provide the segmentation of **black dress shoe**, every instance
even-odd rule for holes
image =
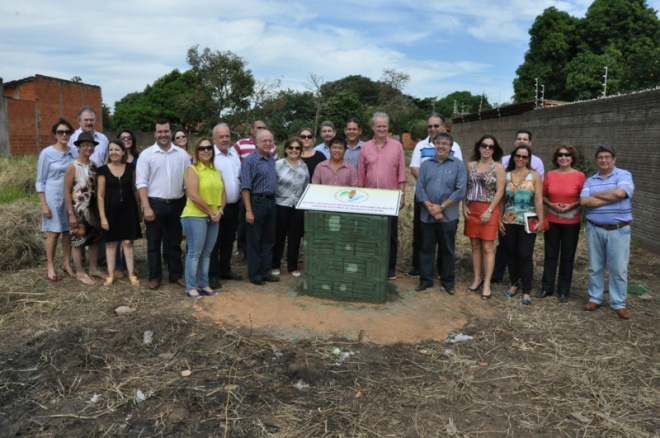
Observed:
[[[541,293],[536,296],[539,298],[545,298],[553,295],[553,292],[551,291],[542,291]]]
[[[426,283],[420,283],[415,289],[415,290],[420,292],[425,290],[431,287],[433,287],[432,286]]]
[[[455,291],[454,286],[448,286],[450,285],[444,286],[443,284],[443,286],[445,290],[448,294],[453,295],[455,294]]]
[[[561,294],[563,295],[559,295],[558,299],[560,303],[564,304],[568,303],[568,295],[567,295]]]
[[[269,282],[276,282],[280,281],[280,277],[275,276],[268,273],[262,276],[263,280]]]
[[[234,280],[238,281],[243,279],[243,276],[239,274],[232,271],[232,272],[227,273],[220,276],[221,279],[230,280]]]
[[[212,276],[214,277],[209,277],[209,284],[210,288],[214,289],[218,289],[221,288],[221,282],[219,277],[218,277]]]
[[[250,282],[253,284],[261,286],[261,285],[265,285],[265,281],[261,279],[250,279]]]

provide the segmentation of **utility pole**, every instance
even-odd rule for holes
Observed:
[[[538,99],[539,89],[538,78],[535,78],[535,109],[539,108],[538,107]]]
[[[602,97],[606,97],[607,80],[608,74],[608,68],[606,65],[604,68],[605,71],[603,77],[604,78],[603,87]]]

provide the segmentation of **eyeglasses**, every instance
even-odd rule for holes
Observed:
[[[132,140],[132,137],[130,136],[122,136],[121,135],[120,140],[125,141]]]
[[[56,130],[56,134],[59,135],[64,135],[69,136],[71,135],[73,131],[69,130]]]
[[[80,144],[79,148],[94,148],[96,145],[93,143],[89,143],[88,142]]]
[[[299,146],[288,146],[287,149],[291,150],[295,150],[300,151],[301,149],[301,147]]]
[[[571,153],[565,152],[560,152],[558,153],[557,154],[558,159],[560,157],[572,157]]]
[[[266,129],[268,128],[265,126],[255,126],[255,129],[259,130]]]
[[[529,158],[529,156],[527,155],[523,155],[517,154],[516,153],[515,158],[524,160],[528,160]]]
[[[211,151],[213,150],[213,146],[211,145],[207,146],[200,146],[196,149],[200,152]]]
[[[177,136],[173,139],[177,140],[181,139],[185,139],[187,138],[186,135],[181,135]]]
[[[495,149],[495,145],[493,144],[486,144],[482,143],[480,146],[481,148],[486,149],[494,150]]]
[[[431,124],[427,125],[427,128],[430,129],[434,129],[434,128],[436,129],[440,127],[442,125],[438,124]]]
[[[300,135],[299,137],[302,139],[311,139],[314,137],[311,135]]]

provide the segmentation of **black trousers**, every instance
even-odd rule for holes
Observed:
[[[182,234],[181,215],[185,206],[186,198],[182,197],[180,199],[168,202],[157,200],[153,198],[149,198],[149,202],[155,216],[155,221],[146,221],[146,233],[148,248],[148,252],[149,280],[162,280],[162,272],[161,245],[163,237],[163,231],[166,230],[169,238],[169,253],[167,254],[169,278],[169,282],[174,282],[182,278],[183,274],[182,254],[181,247]]]
[[[414,205],[413,228],[412,255],[412,267],[419,271],[420,269],[420,254],[422,247],[422,237],[421,214],[421,209],[424,208],[422,202],[418,202],[415,197]],[[442,269],[442,263],[440,254],[437,255],[437,268],[439,274]]]
[[[250,281],[261,281],[271,268],[273,249],[276,237],[276,205],[274,200],[256,196],[251,196],[251,204],[254,220],[253,224],[245,224],[246,243],[247,247],[248,274]]]
[[[231,273],[231,260],[234,242],[236,239],[236,234],[239,221],[239,202],[227,204],[223,207],[223,214],[219,224],[220,228],[216,242],[210,256],[209,277],[216,277],[225,276]]]
[[[555,285],[555,278],[557,274],[557,266],[559,263],[558,288],[559,295],[568,295],[571,288],[575,256],[579,238],[580,230],[580,223],[574,224],[561,224],[550,221],[550,229],[545,232],[545,252],[544,269],[542,281],[542,291],[546,291],[551,294],[554,293]]]
[[[422,230],[423,242],[420,257],[420,284],[433,285],[433,271],[436,246],[439,248],[438,255],[440,266],[439,273],[442,285],[447,288],[454,287],[455,281],[455,241],[458,224],[458,220],[454,221],[427,223],[421,223]]]
[[[298,271],[298,261],[300,246],[304,231],[304,210],[298,210],[294,207],[290,207],[277,205],[276,208],[277,215],[276,226],[276,241],[273,252],[272,269],[279,269],[281,265],[281,260],[284,250],[285,242],[288,241],[287,250],[287,267],[289,272]]]
[[[505,242],[511,285],[518,285],[524,294],[531,294],[533,275],[533,254],[536,234],[532,233],[526,233],[523,225],[509,224],[505,224],[505,229],[506,235]]]

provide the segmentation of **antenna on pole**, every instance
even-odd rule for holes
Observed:
[[[603,77],[604,78],[603,87],[602,97],[606,97],[607,82],[608,72],[608,68],[606,65],[604,68],[605,71]]]
[[[535,78],[535,109],[539,108],[538,107],[538,99],[539,89],[538,78]]]

